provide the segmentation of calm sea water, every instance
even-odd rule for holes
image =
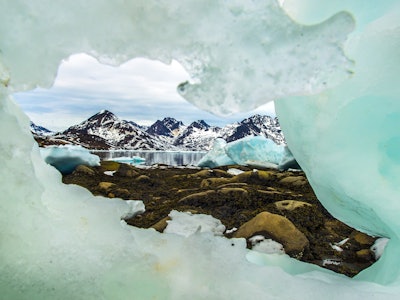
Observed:
[[[98,155],[101,159],[105,160],[109,160],[114,158],[125,157],[141,157],[145,159],[144,165],[163,164],[174,166],[196,165],[197,163],[207,152],[183,152],[161,151],[140,151],[132,150],[128,151],[124,150],[110,150],[108,151],[94,151],[91,153]]]

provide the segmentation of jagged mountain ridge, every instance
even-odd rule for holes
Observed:
[[[185,127],[183,123],[184,122],[182,122],[170,117],[167,117],[162,120],[158,120],[147,129],[146,132],[152,135],[164,136],[169,137],[174,137],[178,135]]]
[[[60,134],[64,136],[69,140],[77,140],[82,146],[88,142],[88,137],[92,138],[93,136],[101,138],[98,141],[100,147],[95,148],[118,149],[141,150],[166,150],[170,148],[161,140],[156,136],[151,135],[145,132],[140,126],[135,123],[120,119],[111,112],[107,110],[103,110],[79,124],[70,127]]]
[[[231,142],[242,138],[250,135],[257,136],[261,135],[267,138],[271,139],[278,144],[282,144],[286,142],[281,131],[279,122],[277,118],[273,118],[269,116],[256,114],[252,116],[230,126],[228,125],[226,129],[227,130],[226,134],[222,136],[227,142]]]
[[[182,122],[168,116],[162,120],[158,120],[150,126],[146,127],[139,125],[134,122],[120,119],[110,111],[103,110],[80,123],[72,126],[62,132],[51,134],[46,137],[48,145],[52,139],[56,140],[58,145],[62,140],[66,143],[78,144],[91,149],[115,149],[138,150],[176,150],[199,151],[211,149],[213,142],[216,138],[222,138],[229,142],[251,135],[255,136],[261,135],[271,139],[280,144],[284,143],[284,138],[282,134],[278,120],[269,116],[255,115],[236,123],[227,125],[222,128],[208,125],[204,120],[196,120],[186,127]]]
[[[31,121],[30,124],[30,129],[33,134],[39,136],[46,136],[54,134],[54,132],[44,127],[37,125]]]

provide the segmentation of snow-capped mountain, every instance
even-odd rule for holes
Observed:
[[[269,116],[256,114],[237,123],[225,126],[222,131],[221,135],[227,142],[231,142],[242,138],[248,136],[263,136],[274,141],[275,143],[280,144],[284,144],[285,142],[283,135],[281,131],[279,122],[277,118],[273,118]]]
[[[212,146],[215,139],[220,136],[221,128],[211,126],[201,119],[197,121],[193,122],[173,141],[173,145],[183,149],[190,150],[194,149],[205,150],[210,150]]]
[[[168,146],[156,136],[151,135],[147,133],[138,126],[134,122],[130,122],[120,119],[111,112],[107,110],[103,110],[77,125],[71,126],[60,134],[68,140],[73,140],[84,146],[89,146],[89,148],[112,149],[147,150],[166,150],[170,148]]]
[[[202,151],[211,149],[214,140],[219,137],[224,139],[229,142],[251,135],[256,136],[261,135],[273,140],[279,144],[284,144],[284,138],[281,132],[279,123],[277,119],[267,116],[255,115],[237,123],[227,125],[223,128],[211,126],[203,120],[192,122],[189,126],[185,126],[182,122],[168,116],[162,120],[158,120],[149,127],[140,126],[134,122],[120,119],[111,112],[106,110],[103,110],[79,124],[70,127],[66,130],[62,132],[53,134],[47,138],[44,133],[35,133],[35,135],[40,136],[47,141],[42,141],[43,144],[52,144],[52,140],[58,143],[69,143],[81,145],[90,149],[116,149],[139,150],[177,150]]]
[[[171,137],[172,138],[177,136],[186,128],[182,122],[170,117],[167,117],[162,120],[158,120],[146,130],[146,132],[152,135],[161,136]]]
[[[36,124],[31,121],[30,124],[30,128],[31,132],[35,135],[42,136],[48,136],[53,134],[55,133],[46,128],[41,126],[36,125]]]

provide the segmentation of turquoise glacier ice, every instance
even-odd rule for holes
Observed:
[[[63,174],[69,174],[73,172],[78,165],[99,166],[100,164],[100,160],[99,156],[90,153],[90,151],[86,149],[81,146],[69,145],[65,145],[61,146],[51,146],[44,148],[40,148],[40,153],[45,162],[53,166]]]
[[[400,295],[400,217],[400,135],[399,131],[400,115],[400,58],[400,3],[396,0],[367,1],[363,0],[289,0],[279,1],[228,0],[178,1],[138,0],[87,0],[65,1],[35,0],[0,0],[0,290],[2,299],[398,299]],[[169,63],[174,59],[181,63],[191,76],[191,80],[176,87],[182,96],[199,107],[222,115],[251,109],[271,100],[276,100],[276,108],[288,145],[310,181],[320,201],[336,217],[362,231],[390,239],[380,260],[353,279],[287,257],[249,252],[243,239],[228,240],[202,231],[186,237],[127,226],[121,217],[134,213],[131,202],[94,196],[82,187],[62,185],[60,173],[43,161],[29,131],[29,121],[12,99],[12,93],[52,85],[60,62],[74,53],[89,53],[105,64],[118,65],[134,57],[144,57]]]
[[[283,145],[278,145],[273,141],[262,136],[250,136],[231,142],[227,143],[222,139],[219,138],[214,141],[213,148],[196,164],[201,167],[211,167],[209,168],[228,165],[239,165],[269,168],[278,168],[278,166],[289,164],[294,159],[287,147]]]

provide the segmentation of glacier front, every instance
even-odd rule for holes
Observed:
[[[321,1],[317,0],[284,0],[281,8],[276,1],[224,0],[185,1],[127,0],[52,1],[48,0],[0,0],[0,182],[0,289],[3,299],[250,299],[398,299],[400,295],[399,224],[400,135],[398,131],[400,116],[399,87],[400,62],[398,58],[400,6],[397,0],[370,1],[350,0]],[[352,279],[294,260],[286,256],[248,252],[242,239],[230,240],[201,231],[186,237],[127,226],[121,218],[132,211],[130,202],[93,196],[82,187],[62,185],[60,173],[44,163],[29,131],[29,121],[12,100],[12,93],[40,86],[50,86],[54,80],[59,62],[70,54],[87,52],[103,62],[116,65],[135,57],[145,57],[169,63],[174,58],[191,74],[192,81],[178,86],[181,95],[201,108],[223,114],[253,108],[267,101],[280,98],[275,104],[289,146],[311,183],[321,201],[333,215],[363,231],[389,238],[389,242],[379,262]]]

